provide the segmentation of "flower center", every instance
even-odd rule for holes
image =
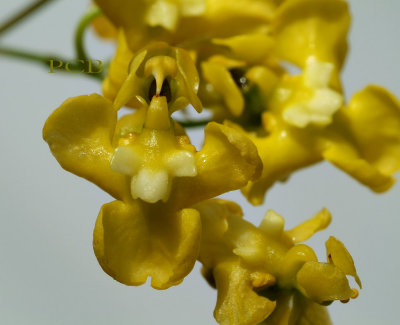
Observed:
[[[172,129],[168,113],[167,96],[158,97],[154,96],[150,103],[141,133],[129,140],[132,141],[120,141],[120,145],[115,150],[111,162],[111,169],[120,173],[131,176],[131,194],[134,199],[139,198],[150,203],[154,203],[160,200],[165,202],[169,199],[173,177],[192,177],[197,175],[194,152],[180,136],[176,137]]]

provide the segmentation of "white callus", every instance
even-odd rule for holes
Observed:
[[[197,175],[194,153],[183,148],[174,134],[168,113],[168,105],[164,96],[158,97],[154,96],[147,110],[144,126],[139,134],[133,138],[127,138],[126,141],[120,141],[120,145],[116,149],[111,160],[111,169],[115,171],[132,177],[131,180],[131,195],[134,200],[138,198],[150,203],[154,203],[160,200],[166,202],[170,194],[172,182],[174,177],[193,177]]]
[[[343,104],[343,96],[338,92],[330,88],[329,84],[334,68],[333,64],[325,62],[321,62],[312,57],[310,57],[301,77],[301,86],[292,91],[292,96],[283,112],[283,117],[286,122],[296,127],[303,128],[310,124],[321,126],[329,125],[335,112],[341,108]]]

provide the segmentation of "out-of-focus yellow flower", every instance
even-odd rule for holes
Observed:
[[[277,181],[284,181],[292,172],[325,159],[333,164],[376,192],[383,192],[390,188],[394,181],[393,175],[400,167],[400,104],[394,96],[384,89],[376,86],[370,86],[355,94],[346,107],[341,105],[341,97],[337,92],[329,88],[322,89],[317,87],[313,91],[302,88],[304,76],[285,77],[276,89],[268,102],[269,110],[263,113],[263,126],[267,133],[266,137],[247,134],[257,147],[264,166],[261,178],[255,182],[250,183],[242,190],[246,197],[254,204],[259,204],[263,202],[265,192]],[[324,73],[315,72],[319,79]],[[318,96],[318,92],[322,92],[322,96]]]
[[[218,296],[214,315],[219,324],[259,324],[288,324],[289,318],[293,324],[300,324],[306,320],[314,324],[330,324],[329,317],[323,306],[335,300],[345,301],[357,297],[357,290],[350,288],[346,275],[353,276],[361,287],[351,256],[341,242],[332,236],[327,242],[328,263],[319,262],[313,250],[300,242],[306,240],[316,232],[325,228],[329,225],[331,218],[330,213],[324,208],[311,219],[290,230],[284,231],[284,219],[272,210],[268,211],[258,228],[243,219],[240,207],[232,202],[220,200],[209,200],[193,207],[200,212],[203,228],[203,233],[199,258],[203,265],[202,273],[210,284],[217,288]]]
[[[195,42],[216,37],[227,37],[249,32],[267,32],[270,28],[269,24],[277,5],[282,1],[270,0],[238,0],[234,1],[216,0],[163,0],[141,1],[118,0],[114,1],[106,0],[95,0],[106,16],[112,21],[114,25],[122,29],[126,35],[131,50],[135,51],[153,41],[165,41],[172,45],[176,45],[188,42]]]
[[[266,61],[265,56],[270,56],[272,41],[269,35],[271,31],[271,21],[274,13],[282,1],[278,0],[244,0],[229,2],[217,0],[185,1],[151,1],[146,3],[121,0],[117,3],[106,0],[96,1],[106,16],[112,20],[116,26],[121,27],[121,31],[118,38],[118,48],[115,56],[111,63],[108,75],[103,85],[103,94],[113,101],[127,73],[127,67],[135,52],[140,48],[154,41],[161,40],[191,51],[197,60],[199,70],[204,60],[203,73],[206,78],[202,80],[203,90],[200,95],[210,107],[214,109],[215,120],[222,121],[225,117],[238,116],[244,109],[244,98],[236,87],[228,70],[234,68],[245,65],[251,61],[253,65]],[[274,73],[263,67],[258,67],[247,74],[257,78],[260,74],[270,76]],[[218,54],[233,52],[235,58],[226,64],[222,61],[218,62]],[[167,11],[158,10],[161,3],[167,7],[173,6],[181,14],[180,18]],[[231,114],[220,110],[222,100],[223,104],[227,102]],[[173,19],[174,24],[164,24],[163,20]],[[151,23],[147,16],[160,17]],[[127,102],[128,106],[135,107],[136,102]],[[272,82],[264,83],[264,87],[271,87]],[[188,10],[184,8],[194,6],[197,10]],[[251,86],[249,92],[258,92]],[[213,97],[215,93],[218,98],[216,103]],[[133,15],[141,16],[133,20]],[[210,91],[210,87],[218,88]]]
[[[221,120],[225,117],[236,117],[242,114],[246,102],[253,102],[247,105],[250,111],[255,102],[262,102],[262,96],[256,94],[255,87],[262,88],[264,95],[270,93],[283,69],[279,67],[278,60],[285,60],[303,68],[310,58],[333,64],[334,76],[333,81],[336,88],[340,88],[338,77],[338,72],[343,62],[347,48],[346,37],[350,19],[346,2],[339,0],[329,0],[322,2],[318,0],[255,1],[237,1],[233,3],[212,0],[204,2],[204,11],[195,16],[186,17],[190,26],[185,26],[186,20],[182,18],[182,27],[170,30],[168,34],[162,34],[159,29],[152,37],[143,32],[127,33],[119,37],[119,48],[111,66],[109,75],[104,86],[104,91],[107,97],[117,91],[121,73],[126,73],[126,66],[141,43],[136,41],[137,37],[147,38],[147,42],[159,39],[191,50],[195,53],[199,67],[202,71],[202,90],[200,97],[207,107],[212,107],[216,112],[216,118]],[[98,0],[106,15],[115,16],[114,23],[127,32],[127,25],[133,25],[129,28],[137,28],[137,21],[123,17],[145,10],[151,10],[150,3],[144,6],[137,2],[121,1],[119,8],[132,7],[132,10],[116,10],[117,5]],[[224,106],[232,115],[218,113]],[[259,104],[255,115],[260,115],[263,105]],[[249,81],[248,85],[240,84],[241,77]],[[218,25],[229,26],[229,30],[225,31],[226,27],[222,28]],[[264,16],[260,21],[254,18]],[[168,31],[164,27],[161,31]],[[175,5],[181,6],[184,2]],[[241,20],[248,22],[242,24]]]
[[[330,82],[334,89],[340,90],[340,85],[338,73],[343,63],[347,49],[347,42],[346,38],[350,20],[347,3],[340,0],[287,0],[275,8],[269,31],[264,34],[243,34],[225,39],[214,39],[210,42],[222,45],[229,49],[223,58],[216,59],[212,57],[202,64],[204,80],[203,87],[206,91],[201,92],[200,96],[206,107],[210,106],[219,113],[224,108],[232,113],[236,117],[242,114],[241,118],[234,120],[241,124],[246,126],[248,114],[261,116],[262,110],[267,109],[267,104],[255,106],[254,102],[265,102],[265,96],[269,96],[283,73],[283,68],[278,66],[281,60],[294,64],[303,69],[310,66],[310,62],[324,62],[325,68],[325,77],[330,71]],[[287,112],[287,115],[295,114],[305,108],[298,105]],[[325,95],[321,90],[316,96],[321,97]],[[216,97],[223,97],[222,101],[216,101]],[[263,96],[259,94],[256,88],[262,92]],[[313,80],[320,83],[322,80]]]
[[[118,200],[102,206],[94,232],[94,249],[100,264],[106,272],[120,282],[130,285],[144,284],[148,276],[152,277],[152,286],[158,289],[164,289],[179,283],[191,270],[197,257],[201,230],[201,224],[198,212],[188,207],[198,202],[244,186],[250,179],[254,180],[261,172],[261,163],[254,145],[238,131],[216,123],[210,123],[205,129],[205,142],[201,151],[196,151],[180,126],[169,117],[179,101],[196,102],[196,72],[192,62],[184,52],[158,44],[150,49],[139,52],[131,64],[129,75],[114,103],[97,94],[67,99],[48,119],[43,130],[43,137],[48,143],[52,152],[63,168],[93,182]],[[142,107],[136,112],[117,119],[117,109],[133,96]]]
[[[190,42],[179,42],[181,46],[192,51],[196,59],[201,79],[199,95],[204,105],[214,110],[214,119],[220,121],[229,118],[242,125],[259,126],[262,111],[267,109],[265,96],[269,96],[283,74],[284,70],[280,65],[280,60],[285,60],[306,69],[310,61],[323,63],[331,76],[329,81],[335,91],[341,90],[338,74],[343,62],[347,49],[346,37],[350,19],[346,2],[339,0],[328,0],[324,2],[317,0],[286,0],[288,1],[264,2],[270,9],[262,8],[269,16],[259,29],[243,29],[233,34],[215,32],[206,33],[206,28],[201,29],[204,33],[199,40],[196,32],[189,36]],[[113,99],[116,94],[127,71],[126,67],[137,47],[132,46],[129,34],[119,36],[118,49],[110,68],[110,72],[102,88],[106,97]],[[204,16],[208,19],[213,16],[206,10],[215,6],[227,7],[224,14],[230,17],[228,12],[243,8],[235,14],[244,19],[254,14],[254,8],[261,5],[259,1],[247,1],[233,4],[207,4]],[[294,105],[285,115],[301,114],[302,110],[306,109],[306,105]],[[240,25],[239,21],[232,21],[227,17],[223,24],[230,23],[232,28]],[[325,88],[321,87],[320,91],[315,96],[323,97]],[[199,17],[189,19],[197,27]],[[175,41],[165,36],[164,40],[174,43]],[[179,28],[170,35],[181,33]],[[186,32],[191,28],[181,28]]]
[[[319,61],[314,57],[309,57],[301,75],[295,76],[280,74],[265,65],[250,68],[247,74],[243,73],[236,85],[232,82],[235,71],[226,69],[224,65],[239,63],[237,67],[246,66],[242,62],[219,58],[215,62],[204,62],[210,70],[212,65],[218,66],[212,72],[217,82],[231,86],[224,91],[220,91],[226,103],[216,100],[217,105],[223,105],[232,111],[231,107],[242,108],[245,102],[245,112],[251,111],[253,92],[249,98],[240,86],[240,82],[256,85],[260,96],[253,98],[259,103],[263,101],[263,107],[257,112],[263,120],[262,127],[253,129],[254,133],[247,133],[258,149],[264,165],[262,177],[254,183],[251,183],[242,191],[253,204],[262,204],[265,191],[277,181],[286,179],[293,171],[325,159],[330,161],[376,191],[384,191],[394,182],[391,176],[398,168],[399,156],[397,150],[399,144],[396,132],[399,119],[398,104],[391,94],[384,90],[373,86],[356,95],[348,107],[343,107],[343,97],[335,87],[335,69],[333,63]],[[368,139],[374,141],[353,141],[358,137],[362,137],[364,127],[371,130]],[[378,115],[380,124],[374,123],[368,116],[373,112]],[[246,122],[243,115],[233,121],[246,127]],[[380,157],[370,158],[374,151]],[[390,162],[385,165],[377,160]],[[361,118],[355,114],[363,115],[367,118]],[[351,123],[353,131],[347,128]],[[352,108],[355,104],[358,108],[356,110]],[[371,144],[378,141],[379,145]],[[389,128],[389,133],[383,131]],[[225,77],[225,81],[218,80]],[[210,98],[217,98],[216,94]],[[217,85],[212,91],[218,89]]]

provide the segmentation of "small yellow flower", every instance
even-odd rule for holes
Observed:
[[[383,192],[390,188],[394,182],[393,174],[400,168],[400,103],[390,92],[377,86],[369,86],[354,95],[348,104],[337,109],[341,101],[339,93],[329,88],[325,90],[326,96],[317,100],[310,95],[312,105],[316,109],[310,110],[309,105],[304,108],[307,97],[296,98],[296,96],[305,96],[301,76],[290,77],[286,76],[282,81],[268,101],[269,110],[263,113],[263,126],[267,134],[266,136],[248,135],[257,147],[264,166],[261,178],[255,182],[251,182],[242,190],[246,197],[254,204],[259,204],[263,202],[265,192],[277,181],[285,181],[290,174],[299,169],[318,162],[324,159],[330,162],[376,192]],[[300,108],[295,106],[296,101],[301,104]],[[298,111],[287,114],[293,108]]]
[[[180,282],[191,270],[196,260],[201,226],[199,216],[195,210],[186,208],[195,203],[241,187],[259,174],[261,165],[254,145],[239,133],[227,127],[212,122],[205,128],[205,142],[202,150],[195,152],[188,143],[186,135],[173,135],[173,127],[171,126],[168,143],[158,141],[167,133],[154,129],[147,129],[148,118],[143,122],[140,111],[117,121],[117,115],[110,102],[99,95],[94,94],[89,96],[81,96],[69,99],[60,106],[48,119],[43,130],[43,135],[54,155],[63,168],[93,182],[115,197],[117,201],[104,205],[99,215],[94,234],[94,249],[100,263],[106,272],[120,282],[130,285],[138,285],[145,282],[148,276],[152,276],[152,287],[163,289]],[[137,163],[150,170],[138,175],[134,182],[129,168],[137,168]],[[145,155],[118,152],[125,146],[128,151],[131,147],[142,149]],[[164,153],[166,158],[158,162],[152,160]],[[134,140],[146,142],[142,147]],[[159,177],[157,173],[166,174],[165,178]],[[160,199],[167,202],[150,203]],[[143,200],[133,199],[140,196]],[[172,183],[171,176],[176,177]],[[172,137],[176,140],[173,144]]]
[[[294,101],[284,114],[290,120],[295,120],[304,125],[312,121],[319,123],[327,123],[331,115],[341,106],[340,85],[338,74],[343,63],[347,48],[346,38],[350,20],[347,4],[340,0],[331,0],[323,2],[316,0],[289,0],[281,3],[274,9],[271,22],[267,30],[260,33],[242,33],[231,37],[210,39],[210,43],[225,47],[225,52],[215,46],[210,52],[210,46],[207,47],[208,57],[203,57],[197,53],[199,63],[202,68],[202,79],[200,97],[205,106],[213,109],[217,120],[228,118],[245,127],[259,126],[261,113],[268,108],[266,101],[284,73],[282,61],[290,62],[305,70],[304,87],[299,97],[303,97],[301,101]],[[325,105],[326,114],[321,114],[316,108],[322,100],[329,103],[331,97],[336,97],[330,106]],[[323,73],[320,78],[315,78],[316,74],[311,71],[316,69]],[[315,88],[307,93],[306,89]],[[198,45],[195,52],[199,52]],[[315,114],[306,114],[307,111]],[[310,73],[314,79],[309,78]],[[310,86],[308,82],[315,83]],[[302,116],[303,121],[299,122]]]
[[[199,213],[190,206],[201,201],[241,187],[260,175],[261,163],[254,145],[238,131],[216,123],[209,123],[205,129],[205,140],[202,150],[196,151],[180,126],[169,117],[179,101],[196,102],[196,76],[193,72],[194,66],[185,53],[160,45],[155,45],[156,50],[139,52],[132,62],[129,75],[114,103],[97,94],[72,98],[64,102],[47,120],[43,130],[43,137],[48,143],[53,154],[63,168],[96,184],[118,200],[103,206],[97,219],[93,242],[95,253],[103,269],[117,280],[128,285],[141,285],[150,275],[153,288],[164,289],[181,282],[193,267],[198,254],[201,226]],[[136,112],[117,119],[117,109],[133,96],[142,107]]]
[[[330,224],[331,216],[325,208],[311,219],[291,230],[284,231],[284,219],[273,211],[268,211],[258,228],[243,219],[240,207],[232,202],[220,200],[209,200],[193,207],[200,212],[203,225],[203,233],[199,258],[203,265],[203,274],[210,283],[218,289],[217,304],[213,315],[220,324],[271,324],[283,324],[290,318],[293,323],[299,324],[307,319],[314,324],[330,324],[329,317],[323,306],[335,300],[346,300],[357,296],[356,290],[350,288],[346,275],[353,276],[361,288],[361,283],[357,275],[352,258],[342,243],[332,236],[327,242],[328,263],[318,262],[315,252],[309,247],[300,243],[310,237],[317,231],[324,229]]]

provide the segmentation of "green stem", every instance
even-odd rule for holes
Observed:
[[[84,45],[83,39],[84,37],[84,33],[94,18],[98,17],[102,12],[101,11],[98,7],[95,7],[83,16],[79,22],[75,32],[75,45],[76,55],[77,59],[80,59],[87,60],[88,58]]]
[[[178,122],[181,126],[190,128],[193,127],[198,127],[207,125],[207,124],[213,120],[207,120],[189,121],[182,121],[176,120],[174,121]]]
[[[35,54],[21,50],[14,49],[8,48],[0,47],[0,54],[9,56],[25,60],[37,62],[47,65],[49,64],[49,60],[55,58],[55,56],[36,54]]]
[[[25,18],[33,13],[38,9],[44,5],[54,0],[40,0],[33,3],[25,8],[0,26],[0,34],[4,33],[6,31],[20,22]]]
[[[50,55],[34,53],[29,52],[22,50],[4,47],[0,47],[0,55],[4,55],[23,60],[28,61],[34,62],[45,65],[48,69],[50,65],[50,60],[59,60],[63,62],[69,62],[74,60],[69,60],[61,57],[57,55]],[[95,78],[101,81],[103,80],[102,74],[95,74],[85,73],[83,74],[92,78]],[[76,68],[71,63],[71,69]],[[66,72],[66,70],[58,70],[61,72]]]

